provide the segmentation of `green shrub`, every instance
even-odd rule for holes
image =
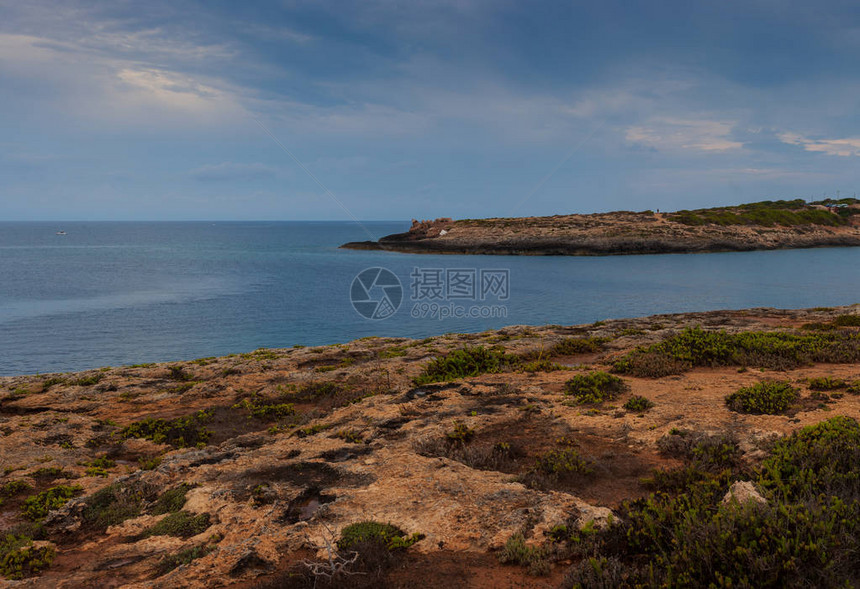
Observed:
[[[168,377],[173,380],[180,381],[188,381],[193,380],[194,376],[188,372],[181,366],[174,365],[168,367]]]
[[[68,382],[74,386],[90,386],[94,385],[98,383],[103,379],[103,374],[97,373],[90,376],[79,378]]]
[[[828,377],[819,377],[817,378],[810,378],[808,381],[808,385],[811,390],[822,391],[826,391],[839,389],[848,387],[848,383],[841,379],[836,379]]]
[[[642,396],[634,395],[623,405],[623,408],[632,412],[644,412],[655,406],[654,403],[648,399]]]
[[[828,211],[811,208],[801,198],[790,201],[765,201],[730,207],[720,207],[690,211],[684,210],[667,214],[668,219],[682,224],[695,226],[709,224],[724,226],[739,225],[754,225],[770,227],[777,225],[789,227],[808,225],[839,226],[848,223],[847,215],[834,214]]]
[[[233,405],[233,408],[242,408],[248,411],[248,417],[255,417],[265,419],[276,419],[296,414],[294,403],[278,403],[277,401],[265,400],[257,398],[251,399],[246,398],[240,402]]]
[[[34,521],[42,519],[47,516],[49,512],[60,508],[70,500],[81,492],[82,488],[78,486],[59,485],[48,489],[34,496],[28,497],[24,502],[22,507],[23,515],[29,519]]]
[[[726,397],[726,404],[731,410],[741,413],[766,414],[776,415],[784,412],[799,399],[799,392],[787,382],[777,381],[762,381],[751,386],[742,388]]]
[[[551,569],[551,564],[549,558],[550,554],[548,548],[527,545],[524,536],[520,533],[516,533],[508,539],[498,557],[500,562],[504,564],[515,564],[526,568],[529,573],[536,576],[548,575]]]
[[[51,546],[35,547],[30,537],[10,534],[0,537],[0,575],[13,580],[34,576],[50,566],[55,556],[55,551]]]
[[[840,315],[833,320],[833,325],[840,327],[860,327],[860,315]]]
[[[759,484],[762,488],[771,490],[783,500],[802,501],[830,496],[851,500],[860,499],[860,425],[853,418],[837,416],[819,424],[805,427],[799,431],[778,441],[762,464]]]
[[[405,348],[401,346],[396,346],[379,351],[378,356],[381,359],[387,359],[406,356],[407,352]]]
[[[567,367],[553,362],[546,358],[542,359],[525,362],[520,366],[520,370],[527,373],[550,372],[569,369]]]
[[[176,537],[187,538],[200,534],[210,527],[210,515],[207,513],[196,515],[186,511],[177,511],[179,512],[171,513],[155,524],[142,532],[139,538],[144,538],[165,535]]]
[[[600,556],[598,557],[587,557],[569,568],[561,585],[562,589],[613,589],[626,586],[630,575],[619,558],[615,557],[608,558]]]
[[[569,337],[553,345],[550,351],[550,355],[555,356],[564,356],[600,352],[603,348],[603,344],[607,341],[607,338],[589,337]]]
[[[575,376],[566,382],[564,386],[565,394],[572,395],[577,404],[596,404],[613,399],[628,389],[627,385],[618,377],[601,371]]]
[[[306,427],[297,429],[293,435],[297,437],[302,438],[317,434],[327,429],[330,426],[323,424],[316,424]]]
[[[161,463],[163,459],[162,456],[157,455],[150,457],[138,457],[138,464],[142,470],[153,470],[157,468]]]
[[[212,545],[203,545],[181,550],[179,552],[165,556],[158,564],[158,569],[159,575],[163,575],[171,571],[180,566],[189,564],[195,560],[203,557],[212,552],[216,547]]]
[[[816,362],[839,363],[850,363],[860,361],[860,335],[853,333],[830,333],[746,332],[729,334],[724,331],[705,331],[698,327],[686,329],[681,333],[653,345],[636,348],[615,362],[613,368],[615,372],[636,376],[657,377],[679,373],[697,366],[754,366],[776,369],[788,369]]]
[[[151,512],[154,516],[168,513],[174,513],[180,511],[186,502],[186,495],[188,491],[192,489],[195,485],[183,483],[178,486],[168,490],[161,494],[152,508]]]
[[[354,430],[348,429],[344,429],[342,430],[338,430],[333,436],[349,443],[353,443],[355,444],[363,442],[363,438],[360,432]]]
[[[45,379],[42,383],[42,390],[46,391],[54,386],[65,383],[65,379],[60,377],[53,377]]]
[[[344,527],[336,544],[340,550],[355,550],[362,544],[371,543],[383,546],[389,550],[397,550],[407,548],[424,537],[420,534],[413,534],[409,536],[401,529],[391,524],[385,524],[371,520],[366,520]]]
[[[316,401],[323,398],[332,397],[339,393],[341,389],[337,384],[329,382],[318,382],[307,384],[293,394],[292,392],[291,400],[309,402]]]
[[[108,469],[114,468],[116,466],[116,462],[104,456],[102,456],[92,460],[93,461],[82,463],[87,466],[86,473],[87,476],[95,476],[104,477],[108,476]]]
[[[149,418],[133,423],[121,430],[118,434],[121,439],[136,438],[147,439],[159,444],[168,444],[176,448],[192,447],[203,445],[208,441],[212,433],[201,425],[211,418],[211,412],[200,411],[192,415],[169,420]]]
[[[84,527],[99,530],[104,530],[110,526],[119,524],[128,519],[136,517],[141,514],[144,502],[150,500],[152,494],[149,489],[141,485],[133,484],[114,483],[97,491],[85,499],[85,503],[81,515]]]
[[[455,421],[453,430],[446,433],[446,437],[448,441],[464,444],[470,442],[475,434],[475,430],[468,427],[464,422]]]
[[[559,478],[573,474],[591,474],[593,470],[587,461],[583,459],[576,448],[569,446],[548,451],[537,457],[533,469],[535,472],[555,478]]]
[[[475,346],[451,351],[445,355],[431,361],[419,376],[414,379],[416,385],[456,380],[461,378],[472,377],[487,373],[496,373],[512,369],[520,361],[515,356],[507,354],[503,349]]]
[[[29,484],[22,480],[11,480],[0,486],[0,505],[2,505],[3,499],[15,496],[32,488]]]
[[[619,508],[617,521],[603,530],[577,535],[578,552],[599,559],[616,560],[608,585],[604,574],[592,576],[579,564],[572,567],[564,586],[671,587],[853,587],[857,573],[856,556],[860,545],[860,427],[855,420],[841,416],[801,430],[775,443],[756,474],[752,476],[768,503],[723,503],[722,499],[736,476],[727,470],[714,475],[688,468],[674,480],[678,484],[634,501],[627,501]]]

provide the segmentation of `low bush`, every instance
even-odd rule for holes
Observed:
[[[50,566],[55,556],[55,550],[50,546],[34,547],[31,537],[11,534],[0,537],[0,575],[8,579],[16,580],[36,575]]]
[[[561,585],[562,589],[615,589],[619,587],[627,586],[629,575],[625,566],[618,557],[587,557],[569,568],[566,572]]]
[[[564,386],[565,394],[573,396],[576,403],[581,404],[598,404],[615,398],[620,394],[626,391],[628,387],[624,381],[618,377],[601,371],[575,376],[566,382]]]
[[[80,486],[74,486],[60,485],[48,489],[36,495],[27,498],[22,506],[22,510],[24,517],[34,521],[42,519],[47,516],[49,512],[60,508],[64,505],[71,499],[81,493],[82,489]]]
[[[203,545],[181,550],[173,554],[167,555],[159,562],[157,567],[159,575],[163,575],[171,571],[180,566],[189,564],[195,560],[204,557],[213,551],[216,547],[212,545]]]
[[[209,439],[212,433],[202,425],[210,419],[213,413],[205,411],[199,411],[195,414],[170,420],[150,418],[133,423],[116,434],[122,439],[134,438],[147,439],[159,444],[168,444],[176,448],[203,446]]]
[[[420,534],[413,534],[408,537],[402,529],[390,524],[385,524],[371,520],[367,520],[346,526],[342,531],[336,546],[341,550],[354,550],[364,543],[374,543],[385,547],[388,551],[407,548],[424,537]]]
[[[327,429],[330,426],[323,424],[317,424],[297,429],[293,435],[297,437],[302,438],[317,434]]]
[[[276,419],[296,414],[294,403],[280,403],[275,400],[265,400],[260,398],[246,399],[233,405],[233,408],[243,409],[247,411],[249,418],[254,417],[264,419]]]
[[[108,477],[108,470],[116,466],[116,462],[104,456],[95,458],[91,461],[83,463],[86,467],[86,475],[91,476]]]
[[[860,334],[839,332],[834,333],[744,332],[731,334],[724,331],[705,331],[699,327],[693,327],[653,345],[638,347],[620,358],[613,364],[613,370],[618,373],[644,377],[659,377],[682,372],[697,366],[753,366],[775,369],[789,369],[815,362],[830,363],[848,363],[860,361]]]
[[[835,318],[832,322],[834,326],[841,327],[860,327],[860,315],[842,315]]]
[[[2,505],[3,500],[25,492],[32,488],[29,484],[22,480],[11,480],[0,486],[0,505]]]
[[[194,379],[193,374],[189,373],[181,366],[174,365],[168,367],[168,378],[178,381],[190,381]]]
[[[820,391],[825,391],[836,390],[848,387],[848,383],[844,380],[827,377],[818,377],[808,379],[808,385],[811,390]]]
[[[363,442],[363,438],[360,432],[354,430],[348,429],[342,429],[334,433],[334,437],[340,439],[349,443],[357,444]]]
[[[450,381],[462,378],[472,377],[487,373],[496,373],[511,369],[519,363],[519,359],[515,356],[507,354],[502,348],[488,348],[481,346],[475,346],[450,351],[445,355],[432,360],[424,369],[420,375],[414,379],[415,385]]]
[[[536,360],[523,362],[520,366],[520,371],[528,373],[547,372],[551,372],[568,369],[568,367],[556,363],[546,358]]]
[[[186,502],[186,495],[188,491],[195,487],[193,484],[183,483],[178,486],[168,490],[161,494],[156,501],[151,510],[152,515],[159,515],[169,513],[174,513],[180,511]]]
[[[576,448],[570,446],[548,451],[537,457],[533,469],[536,472],[556,478],[561,478],[568,475],[575,474],[589,474],[593,472],[593,469],[585,459],[581,456]]]
[[[526,568],[529,574],[537,576],[548,575],[551,569],[550,554],[547,548],[536,546],[530,546],[526,544],[523,534],[517,533],[510,537],[506,542],[498,557],[500,562],[504,564],[515,564]]]
[[[94,385],[98,383],[102,380],[103,376],[102,374],[97,373],[92,375],[76,379],[68,382],[74,386],[90,386]]]
[[[475,429],[468,427],[464,422],[455,421],[453,429],[446,433],[446,438],[449,442],[465,444],[471,441],[475,434]]]
[[[152,526],[144,530],[137,539],[164,535],[176,537],[187,538],[200,534],[211,526],[210,515],[207,513],[196,515],[186,511],[179,511],[168,515]]]
[[[633,395],[628,401],[624,403],[623,408],[628,411],[635,412],[643,412],[653,408],[655,404],[647,398],[637,395]]]
[[[856,557],[860,545],[860,425],[851,418],[840,416],[801,430],[776,442],[759,468],[751,476],[767,503],[723,503],[723,497],[735,478],[733,473],[708,474],[698,470],[697,476],[676,477],[679,485],[621,505],[615,523],[590,534],[578,533],[579,553],[599,562],[591,572],[580,562],[569,569],[564,587],[789,587],[846,587],[855,585],[858,571]]]
[[[589,353],[595,353],[601,351],[605,342],[608,341],[607,338],[589,337],[569,337],[555,344],[551,347],[549,352],[551,356],[565,356]]]
[[[786,412],[799,398],[799,392],[787,382],[770,380],[757,383],[751,386],[742,388],[726,397],[725,401],[727,406],[732,410],[741,413],[764,414],[776,415]]]
[[[115,483],[97,491],[86,498],[84,508],[81,513],[82,523],[85,528],[97,530],[104,530],[110,526],[119,524],[127,519],[139,516],[142,512],[144,503],[153,499],[156,494],[154,490],[141,484],[123,483]]]

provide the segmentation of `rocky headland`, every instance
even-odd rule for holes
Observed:
[[[676,575],[730,575],[741,581],[799,584],[818,574],[843,582],[857,579],[856,558],[857,536],[848,496],[858,497],[856,422],[860,407],[860,305],[851,307],[787,311],[771,309],[666,315],[573,326],[514,326],[495,331],[424,339],[371,338],[325,347],[258,350],[247,354],[152,365],[110,367],[78,373],[0,378],[0,542],[1,587],[440,587],[529,587],[622,586],[656,574],[657,582],[684,583]],[[793,497],[791,483],[773,484],[775,471],[790,452],[773,450],[791,434],[839,442],[838,451],[821,447],[827,468],[803,454],[809,481],[838,481],[814,490],[842,498],[839,517],[821,519],[814,494]],[[813,516],[796,515],[801,522],[830,522],[828,530],[809,531],[800,524],[773,532],[771,518],[791,518],[800,505]],[[811,538],[785,540],[784,553],[766,543],[796,528]],[[800,430],[823,423],[844,433],[834,438]],[[717,560],[703,566],[698,541],[740,545],[700,547]],[[695,542],[680,536],[707,513]],[[751,539],[740,531],[751,516],[762,535]],[[684,527],[671,518],[699,500],[705,507],[683,514]],[[667,543],[647,530],[658,519]],[[731,511],[736,504],[759,505],[757,512]],[[835,548],[814,534],[840,539]],[[647,574],[647,562],[670,562],[658,567]],[[762,552],[778,561],[759,564]],[[680,537],[686,550],[670,547]]]
[[[454,220],[447,218],[413,222],[409,231],[383,237],[377,241],[352,242],[340,246],[347,249],[383,250],[407,253],[513,255],[604,255],[719,252],[821,247],[860,246],[860,205],[853,199],[844,199],[836,204],[807,203],[803,201],[769,201],[738,206],[668,213],[618,211],[608,213],[559,215],[548,217],[498,218]]]

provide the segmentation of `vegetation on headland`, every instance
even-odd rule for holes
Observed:
[[[691,210],[681,210],[667,215],[668,219],[687,225],[706,225],[710,224],[723,226],[742,225],[771,227],[776,226],[793,227],[807,225],[839,226],[848,224],[851,216],[860,214],[860,209],[848,207],[860,201],[851,198],[834,201],[808,203],[802,199],[769,201],[764,201],[733,206]],[[814,206],[825,204],[838,207],[832,211]]]
[[[801,311],[760,310],[601,321],[590,325],[518,327],[478,334],[454,334],[418,341],[377,337],[345,345],[100,371],[100,383],[79,386],[81,375],[10,377],[0,381],[0,442],[6,450],[0,483],[0,575],[13,579],[44,575],[34,583],[50,585],[67,573],[71,556],[91,558],[93,567],[73,573],[83,584],[110,577],[129,584],[160,579],[182,587],[199,578],[283,588],[439,585],[434,570],[483,573],[529,587],[528,575],[547,575],[567,587],[762,586],[850,586],[859,577],[851,558],[857,553],[859,426],[845,415],[855,415],[860,387],[856,371],[858,321],[857,307]],[[274,552],[247,547],[261,525],[294,546],[314,537],[318,552]],[[658,382],[648,380],[668,367],[676,375]],[[448,518],[427,505],[452,506]],[[453,545],[471,547],[466,561]],[[193,386],[174,393],[164,384]],[[498,549],[482,550],[492,539]],[[122,546],[120,557],[107,546]]]
[[[699,327],[691,327],[659,343],[638,347],[617,360],[613,365],[614,372],[642,377],[659,377],[681,373],[698,366],[748,366],[775,369],[785,369],[794,368],[815,362],[832,363],[846,363],[860,361],[860,333],[850,332],[823,332],[803,333],[754,331],[734,333],[723,331],[707,331]]]
[[[710,455],[708,459],[696,459],[669,478],[666,473],[655,479],[660,488],[647,498],[624,502],[615,522],[601,530],[573,531],[566,540],[565,549],[580,560],[568,570],[563,587],[665,587],[688,586],[745,587],[853,586],[858,574],[856,556],[860,546],[860,425],[851,418],[839,416],[813,426],[809,426],[775,443],[764,461],[752,473],[734,458],[735,453]],[[761,498],[723,500],[734,481],[751,478]]]
[[[571,214],[542,217],[468,219],[454,221],[447,218],[415,222],[409,231],[383,237],[377,242],[354,242],[341,247],[353,249],[379,249],[413,253],[450,253],[524,255],[601,255],[746,251],[764,249],[851,246],[860,246],[860,200],[849,198],[806,203],[803,199],[768,201],[666,213],[621,211],[578,215]]]

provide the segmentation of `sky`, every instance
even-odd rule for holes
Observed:
[[[792,0],[513,2],[502,0],[227,1],[82,1],[0,0],[0,220],[332,220],[539,215],[616,210],[676,210],[771,199],[851,196],[860,189],[860,3]]]

